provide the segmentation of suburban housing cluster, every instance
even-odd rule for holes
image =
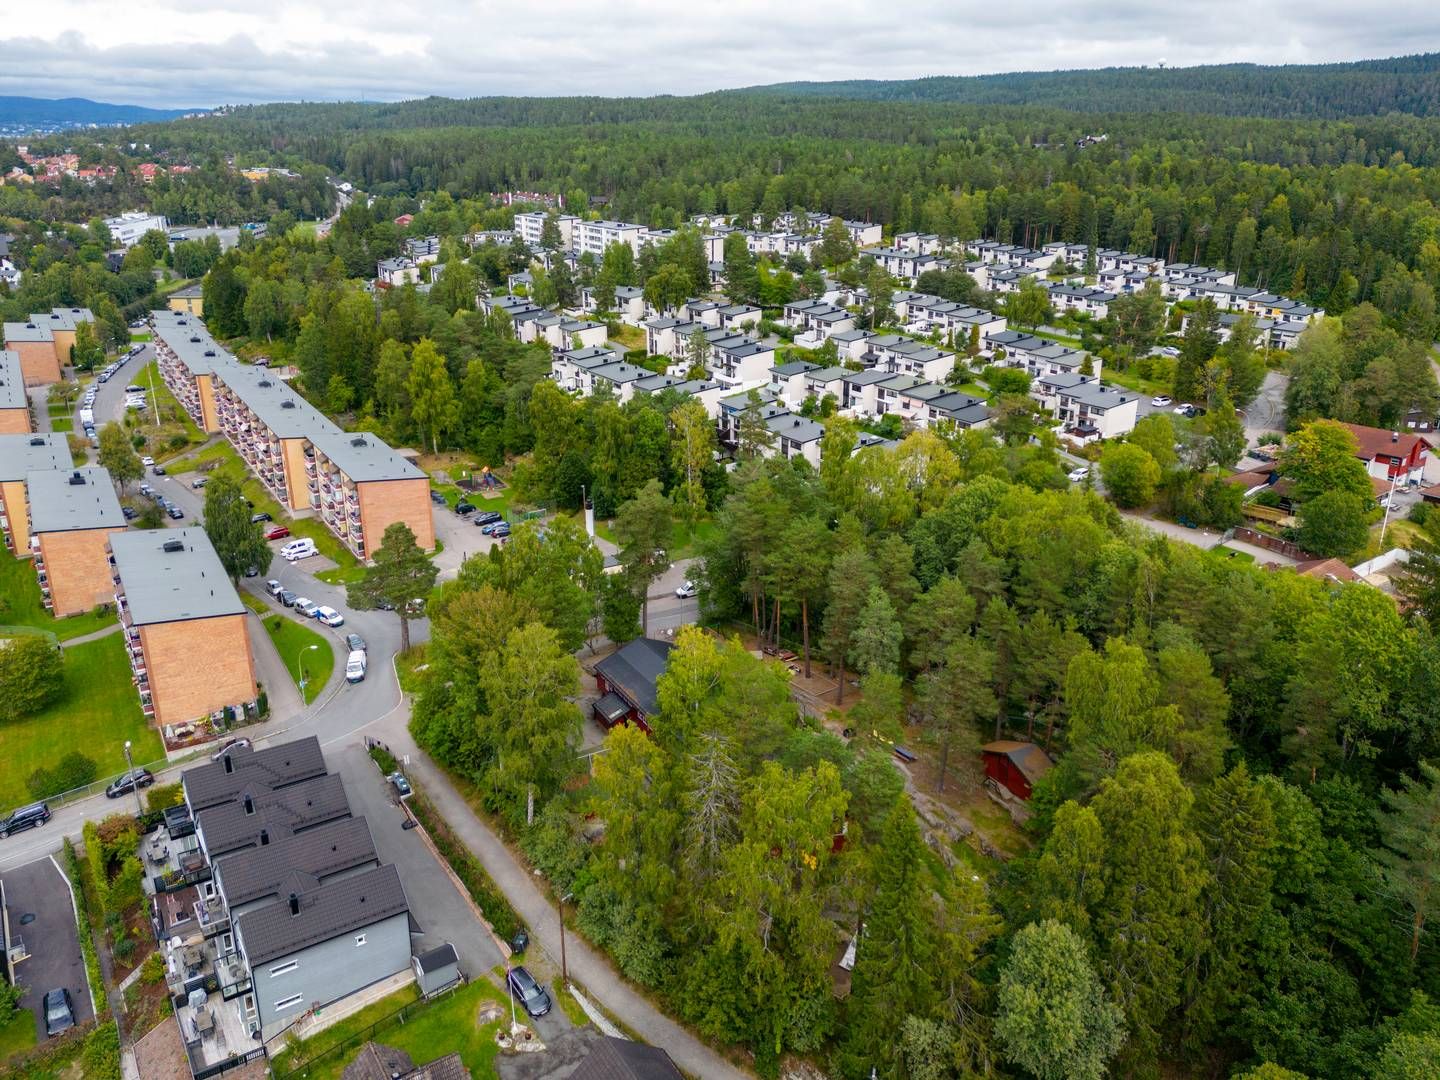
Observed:
[[[250,469],[284,507],[293,512],[313,512],[358,558],[366,559],[391,523],[404,522],[427,551],[436,546],[427,475],[372,433],[348,433],[339,428],[268,368],[242,363],[213,339],[198,318],[181,312],[163,311],[153,313],[154,344],[159,369],[168,387],[203,432],[224,434]]]

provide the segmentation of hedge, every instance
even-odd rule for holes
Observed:
[[[66,838],[63,849],[66,863],[66,872],[70,879],[78,912],[78,936],[88,975],[93,1008],[97,1016],[103,1013],[105,1006],[105,985],[93,940],[91,907],[82,872],[71,840]],[[87,823],[86,830],[92,830],[94,825]]]
[[[499,937],[509,941],[522,926],[521,920],[475,856],[460,842],[433,806],[417,788],[408,800],[411,811],[428,832],[437,849],[450,865]]]

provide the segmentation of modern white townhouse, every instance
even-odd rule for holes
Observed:
[[[768,389],[778,401],[793,409],[798,410],[808,395],[806,384],[806,376],[813,372],[821,370],[820,365],[807,361],[800,360],[774,365],[770,370],[770,381]]]
[[[915,232],[908,232],[895,235],[893,239],[893,247],[921,255],[932,255],[939,254],[945,245],[942,239],[938,234],[931,234]]]
[[[408,283],[414,284],[419,282],[419,268],[413,260],[405,256],[398,256],[377,261],[376,281],[385,287],[400,287]]]
[[[1140,395],[1133,391],[1108,387],[1095,377],[1068,373],[1043,375],[1032,384],[1030,393],[1041,407],[1051,412],[1058,418],[1061,435],[1082,445],[1099,439],[1112,438],[1126,434],[1134,428],[1137,418]]]
[[[861,361],[884,372],[910,375],[926,381],[939,382],[945,380],[955,368],[955,354],[906,337],[895,335],[874,336],[869,343],[869,349]]]
[[[1080,285],[1050,283],[1046,287],[1049,294],[1051,306],[1057,313],[1072,312],[1086,314],[1098,319],[1104,319],[1108,314],[1109,305],[1115,298],[1115,294],[1103,289]]]
[[[429,236],[421,238],[407,238],[404,242],[404,254],[418,266],[436,263],[439,259],[441,242],[438,236]]]
[[[948,268],[949,261],[936,255],[923,254],[895,247],[867,247],[861,250],[861,255],[870,257],[889,275],[908,284],[913,287],[921,275],[928,270]]]
[[[1088,362],[1092,368],[1091,375],[1098,376],[1101,363],[1100,358],[1079,350],[1072,349],[1047,339],[1011,330],[1007,330],[984,339],[984,353],[994,359],[997,350],[1004,349],[1004,361],[995,360],[1003,366],[1020,367],[1034,378],[1063,372],[1080,373]]]
[[[533,250],[538,249],[541,245],[544,226],[548,214],[540,210],[516,214],[514,221],[514,229],[525,244]],[[561,214],[556,217],[563,248],[570,249],[575,247],[576,232],[581,219],[573,215]]]
[[[816,346],[836,332],[855,329],[856,317],[852,312],[820,299],[808,299],[785,304],[783,317],[785,324],[803,333],[816,336]]]

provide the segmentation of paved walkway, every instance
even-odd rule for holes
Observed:
[[[406,728],[409,708],[401,708],[388,718],[382,738],[396,754],[410,754],[410,770],[416,775],[449,826],[478,859],[528,927],[533,938],[552,958],[559,957],[559,926],[555,907],[498,837],[475,814],[443,774],[417,747]],[[631,985],[601,955],[573,933],[566,939],[568,969],[572,979],[647,1043],[664,1048],[683,1072],[710,1080],[736,1080],[749,1076],[661,1011]]]
[[[260,616],[252,612],[245,619],[255,666],[257,679],[264,687],[267,697],[270,719],[275,722],[286,723],[299,716],[305,710],[298,688],[269,634],[264,627]]]
[[[62,649],[98,640],[118,632],[121,628],[121,624],[117,621],[101,629],[87,634],[61,641],[60,645]]]

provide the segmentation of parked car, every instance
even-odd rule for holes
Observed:
[[[675,595],[680,598],[689,598],[698,595],[698,586],[692,581],[687,579],[678,586],[675,591]]]
[[[295,602],[294,606],[297,611],[306,616],[313,618],[319,609],[320,605],[307,597],[300,596]]]
[[[267,522],[272,520],[272,515],[267,512],[262,511],[252,514],[251,521],[253,523]]]
[[[127,506],[122,506],[122,514],[126,520],[133,520],[138,517],[138,512],[133,507]]]
[[[147,455],[147,456],[142,457],[142,465],[147,468],[152,467],[155,463],[153,457]]]
[[[249,748],[251,745],[251,740],[247,737],[242,737],[231,738],[221,745],[211,756],[211,761],[218,761],[233,750],[240,748]]]
[[[259,567],[254,564],[250,564],[245,570],[243,576],[247,578],[252,578],[257,577],[260,571]]]
[[[344,618],[342,614],[332,607],[326,606],[321,606],[314,612],[314,617],[323,624],[332,627],[338,627],[344,624]]]
[[[131,384],[126,387],[127,393],[136,394],[145,394],[147,391],[146,387],[135,384]]]
[[[1175,415],[1188,415],[1194,406],[1188,403],[1183,403],[1175,406],[1172,411]]]
[[[177,506],[172,504],[167,509],[167,515],[174,520],[179,520],[184,518],[184,512]]]
[[[135,790],[151,786],[154,781],[154,776],[145,768],[136,768],[123,774],[107,786],[105,793],[107,798],[115,798]]]
[[[264,537],[267,541],[282,539],[290,536],[291,534],[287,526],[276,524],[265,530]]]
[[[472,513],[476,510],[475,505],[463,500],[456,504],[455,508],[455,514],[463,516]]]
[[[153,494],[154,488],[146,482],[142,482],[138,489],[140,494],[147,497]]]
[[[351,652],[367,652],[367,647],[365,641],[361,635],[354,633],[350,633],[346,635],[347,648]]]
[[[208,484],[208,477],[198,477],[192,481],[191,485],[193,489],[200,489],[204,487]]]
[[[367,654],[362,651],[351,651],[347,657],[345,675],[347,682],[356,683],[364,680],[367,666]]]
[[[429,493],[431,500],[438,505],[446,505],[446,497],[440,492],[431,488]]]
[[[76,1020],[70,995],[68,989],[60,988],[48,991],[45,995],[44,1006],[47,1037],[53,1037],[75,1026]]]
[[[289,590],[283,590],[278,594],[278,598],[284,607],[293,607],[298,599],[297,594]]]
[[[1084,481],[1089,475],[1089,470],[1088,466],[1081,466],[1073,469],[1067,474],[1067,479],[1072,483],[1079,483]]]
[[[413,794],[413,789],[403,773],[397,771],[389,775],[388,780],[395,787],[398,797],[403,799]]]
[[[511,534],[511,529],[508,523],[503,521],[494,524],[493,528],[482,530],[495,539],[508,539]]]
[[[265,584],[267,593],[273,597],[278,597],[285,591],[283,585],[276,579],[268,579]]]
[[[40,802],[18,809],[8,818],[0,820],[0,840],[13,833],[44,825],[51,818],[51,812],[47,804]]]
[[[547,1014],[552,1006],[550,995],[533,977],[524,966],[518,966],[508,970],[506,980],[507,988],[520,1003],[531,1018],[538,1018]]]
[[[1164,408],[1172,405],[1173,399],[1167,395],[1158,395],[1151,400],[1151,405],[1156,408]]]
[[[302,537],[288,542],[280,550],[280,555],[289,561],[293,562],[318,554],[318,548],[312,538]]]
[[[485,535],[493,535],[496,529],[502,526],[508,526],[502,517],[488,522],[482,526],[482,533]]]
[[[491,510],[485,510],[477,513],[473,519],[474,524],[478,526],[482,526],[494,523],[503,520],[503,516],[500,512]]]

